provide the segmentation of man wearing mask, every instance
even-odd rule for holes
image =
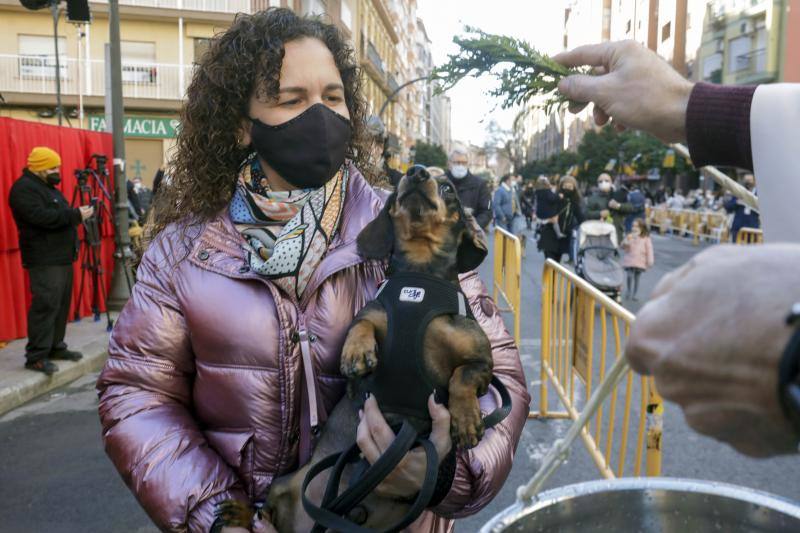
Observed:
[[[450,152],[448,163],[448,170],[446,174],[456,188],[460,201],[466,212],[472,214],[481,228],[486,229],[492,217],[491,206],[491,196],[488,183],[483,179],[471,174],[468,169],[468,153],[465,147],[457,146]]]
[[[61,181],[60,172],[61,160],[59,154],[47,147],[35,147],[28,156],[26,168],[10,190],[9,203],[19,234],[19,244],[23,266],[29,273],[32,302],[28,315],[28,342],[26,346],[26,368],[51,375],[59,369],[53,359],[76,361],[82,358],[82,354],[67,349],[64,338],[72,291],[72,263],[77,259],[78,245],[76,226],[94,214],[94,208],[90,206],[71,207],[56,186]]]
[[[586,220],[598,219],[607,221],[610,217],[616,229],[619,242],[621,242],[624,235],[624,222],[625,216],[634,212],[635,210],[634,206],[628,202],[627,193],[624,189],[615,192],[612,182],[612,177],[606,173],[601,173],[597,179],[597,188],[587,197],[586,204]]]
[[[759,213],[746,205],[736,197],[733,196],[723,204],[725,209],[728,213],[733,213],[734,215],[731,227],[731,240],[735,243],[739,230],[744,227],[753,228],[760,228],[760,224]],[[742,184],[750,191],[755,192],[755,180],[753,174],[747,174],[743,177]]]

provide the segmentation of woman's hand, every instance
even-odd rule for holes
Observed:
[[[374,397],[371,394],[364,404],[364,409],[359,414],[361,420],[357,432],[357,442],[364,456],[370,464],[374,463],[393,442],[395,434],[385,420]],[[376,493],[385,496],[408,498],[413,496],[420,491],[425,475],[427,461],[424,451],[419,447],[408,452],[398,465],[376,489]],[[432,420],[432,431],[429,439],[434,445],[441,461],[450,451],[452,446],[450,434],[450,413],[444,406],[436,403],[432,393],[428,400],[428,407]]]

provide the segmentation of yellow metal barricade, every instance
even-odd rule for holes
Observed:
[[[692,236],[692,241],[694,246],[699,246],[700,240],[700,236],[702,231],[703,225],[703,217],[701,212],[696,211],[692,211],[689,215],[689,230]]]
[[[728,218],[727,214],[721,213],[709,213],[706,218],[707,233],[710,238],[716,240],[721,243],[728,241],[729,229]]]
[[[736,245],[763,244],[763,233],[761,229],[747,227],[743,227],[737,232],[736,239]]]
[[[493,297],[502,312],[512,312],[514,321],[514,337],[518,346],[520,342],[521,273],[522,267],[522,253],[520,239],[501,228],[496,227],[494,241]],[[506,307],[501,306],[498,294],[503,298]]]
[[[668,224],[668,213],[666,208],[661,207],[657,207],[652,209],[652,215],[650,225],[658,228],[660,234],[664,234],[666,232]]]
[[[594,384],[603,384],[612,367],[618,368],[625,339],[636,317],[574,273],[554,261],[548,260],[543,270],[542,295],[540,385],[539,411],[530,413],[528,418],[567,418],[577,420],[582,405],[592,394]],[[580,435],[591,457],[602,475],[607,478],[642,475],[642,466],[647,476],[660,475],[663,403],[651,377],[638,376],[628,368],[594,415],[583,428]],[[548,386],[552,386],[566,411],[552,412],[548,404]],[[581,389],[580,397],[576,402],[576,391]]]

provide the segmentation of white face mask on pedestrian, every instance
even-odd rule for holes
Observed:
[[[467,175],[468,171],[467,166],[463,165],[452,165],[450,169],[451,173],[454,178],[459,179],[463,178]]]
[[[606,181],[600,181],[598,185],[599,190],[603,192],[607,192],[611,190],[612,187],[610,182]]]

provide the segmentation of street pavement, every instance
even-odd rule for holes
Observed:
[[[97,374],[91,373],[72,383],[0,416],[0,516],[3,520],[0,530],[5,533],[52,531],[61,533],[118,532],[148,533],[157,531],[127,489],[102,449],[94,386]],[[667,404],[664,418],[663,475],[724,481],[767,491],[800,501],[800,458],[792,457],[764,460],[747,459],[729,448],[691,432],[676,405]],[[554,440],[564,435],[570,423],[564,420],[532,421],[527,423],[515,456],[513,468],[500,494],[480,514],[457,521],[456,531],[476,532],[486,520],[513,502],[516,488],[531,477]],[[540,275],[543,262],[532,241],[524,261],[522,290],[523,300],[521,357],[529,382],[538,381]],[[688,241],[655,235],[654,240],[656,267],[643,275],[640,297],[644,298],[666,272],[684,263],[701,248],[693,247]],[[600,477],[579,439],[573,447],[569,460],[551,477],[546,489]],[[491,255],[481,269],[487,284],[491,282]],[[533,384],[530,388],[535,407],[539,389]],[[630,306],[634,311],[641,303]]]

